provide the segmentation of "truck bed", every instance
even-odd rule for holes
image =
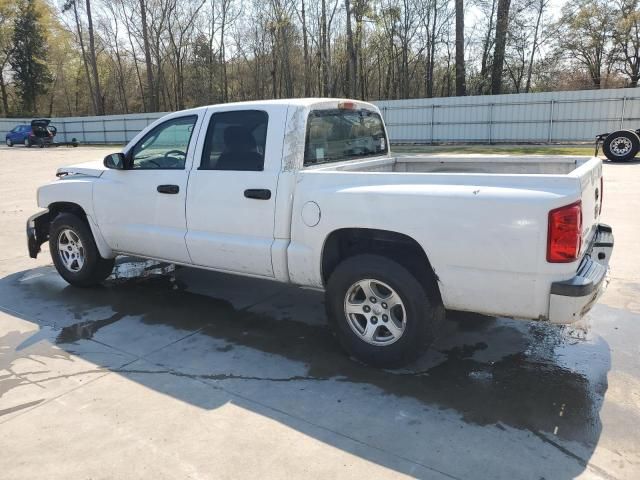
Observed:
[[[343,171],[401,173],[462,173],[485,174],[516,174],[531,175],[535,174],[556,175],[566,175],[588,161],[591,157],[541,156],[530,156],[476,155],[463,154],[465,155],[394,156],[381,159],[361,160],[316,167],[317,168]]]
[[[294,211],[301,212],[308,201],[319,207],[321,222],[315,227],[293,227],[289,261],[291,278],[299,284],[310,283],[307,278],[298,278],[294,266],[308,261],[308,251],[297,244],[312,245],[320,228],[330,232],[352,226],[355,217],[359,228],[380,229],[402,233],[416,240],[424,250],[438,276],[444,305],[448,308],[524,318],[548,318],[550,289],[553,282],[564,281],[575,276],[582,258],[566,263],[550,263],[546,261],[549,211],[581,201],[582,213],[582,256],[587,251],[596,232],[599,216],[602,162],[595,157],[476,155],[460,155],[388,156],[308,166],[297,173]],[[324,248],[321,242],[311,250]],[[493,295],[486,295],[489,284]],[[321,285],[321,280],[317,279],[312,283]]]

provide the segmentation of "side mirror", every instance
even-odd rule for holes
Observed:
[[[125,155],[122,153],[114,153],[106,156],[104,159],[103,163],[105,167],[110,169],[125,170]]]

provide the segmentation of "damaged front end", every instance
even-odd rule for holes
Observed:
[[[33,215],[28,219],[26,227],[27,238],[27,242],[30,258],[37,258],[38,253],[41,251],[41,245],[48,240],[49,236],[50,213],[48,209],[47,209]]]

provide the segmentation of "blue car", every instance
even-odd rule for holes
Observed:
[[[22,144],[27,145],[30,143],[29,136],[31,135],[32,131],[31,125],[18,125],[5,135],[5,139],[7,146],[11,147],[16,144]]]

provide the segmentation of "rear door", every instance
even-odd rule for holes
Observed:
[[[275,196],[281,164],[283,140],[287,109],[285,105],[271,105],[252,108],[241,106],[227,106],[220,108],[211,108],[207,113],[203,127],[204,141],[200,142],[189,181],[186,212],[188,229],[186,243],[194,264],[220,270],[270,277],[274,276],[271,258],[271,248],[274,240]]]

